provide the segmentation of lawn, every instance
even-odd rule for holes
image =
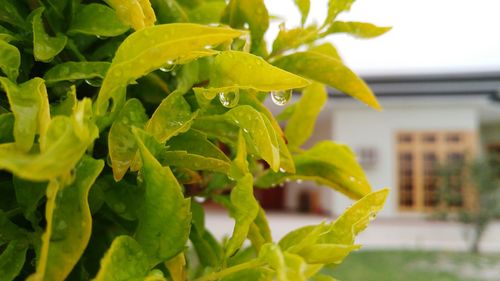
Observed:
[[[337,267],[329,267],[324,269],[324,273],[333,276],[342,281],[500,281],[500,254],[492,255],[474,255],[466,253],[446,252],[413,251],[395,250],[367,250],[354,253],[347,257],[343,263]]]

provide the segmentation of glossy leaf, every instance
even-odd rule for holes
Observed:
[[[290,49],[295,49],[303,45],[311,42],[318,38],[319,32],[316,26],[313,25],[306,28],[300,27],[288,30],[282,27],[273,43],[273,49],[271,55],[276,55]]]
[[[239,106],[227,112],[225,115],[244,131],[247,136],[251,139],[251,143],[255,148],[259,154],[271,167],[275,171],[279,170],[280,161],[278,143],[274,130],[268,127],[264,118],[260,113],[251,107],[244,104],[243,106]]]
[[[18,49],[14,46],[0,39],[0,68],[7,77],[13,81],[17,79],[19,73],[19,69],[21,61],[20,53]]]
[[[375,96],[366,83],[348,68],[340,61],[331,57],[320,54],[316,52],[300,52],[283,57],[274,62],[275,65],[289,71],[317,81],[328,85],[363,102],[375,109],[380,110],[381,108]],[[328,72],[323,70],[328,68]]]
[[[201,170],[218,172],[225,173],[229,172],[230,164],[227,162],[219,159],[206,157],[201,155],[196,154],[192,154],[185,151],[163,151],[160,156],[162,163],[171,166],[180,167],[189,169],[194,170]]]
[[[192,113],[190,106],[179,92],[174,92],[164,99],[155,111],[146,125],[145,130],[156,138],[159,142],[163,143],[170,139],[170,138],[188,130],[190,127],[193,120],[197,115],[197,112]]]
[[[301,22],[303,26],[304,24],[307,19],[309,13],[310,7],[310,0],[295,0],[295,3],[301,13],[302,19],[301,17]]]
[[[114,179],[117,181],[121,180],[133,162],[137,153],[138,147],[132,132],[133,127],[143,128],[148,118],[140,101],[136,99],[129,99],[119,113],[112,125],[109,131],[108,140],[109,155],[111,160]]]
[[[233,91],[236,89],[250,89],[260,91],[276,91],[293,89],[298,88],[302,88],[310,84],[308,81],[298,76],[280,69],[271,65],[261,58],[244,52],[232,51],[226,51],[216,55],[210,79],[210,84],[208,89],[204,89],[205,92],[214,95],[220,92],[229,91]]]
[[[169,150],[186,151],[190,154],[195,154],[204,156],[208,158],[212,158],[224,161],[225,162],[230,162],[230,159],[213,143],[207,139],[207,135],[197,130],[192,129],[187,132],[176,136],[170,139],[167,143]]]
[[[103,79],[111,63],[105,62],[66,62],[64,63],[58,64],[54,67],[50,69],[45,73],[44,78],[47,84],[51,84],[63,81],[71,81],[87,79],[92,79],[96,78]]]
[[[44,8],[39,8],[34,11],[33,20],[32,27],[33,25],[33,37],[34,55],[36,60],[44,62],[48,62],[50,61],[63,50],[66,45],[67,41],[67,36],[58,33],[55,37],[51,37],[45,30],[42,18],[42,13],[44,12]]]
[[[51,120],[45,136],[45,141],[40,148],[40,153],[34,152],[30,153],[26,153],[17,149],[14,143],[0,144],[0,169],[5,169],[10,171],[17,176],[21,178],[36,181],[44,181],[54,179],[61,176],[68,176],[88,147],[98,135],[97,128],[90,119],[90,100],[84,100],[77,105],[74,116],[70,117],[64,116],[57,116]]]
[[[316,120],[321,110],[327,101],[328,95],[323,84],[313,83],[313,84],[304,89],[300,100],[296,103],[296,107],[286,126],[285,132],[288,142],[289,147],[294,148],[298,148],[307,141],[312,134],[315,126]]]
[[[112,110],[116,109],[122,101],[124,97],[126,85],[150,72],[163,66],[169,62],[181,64],[200,57],[212,55],[215,53],[204,48],[208,45],[216,45],[241,35],[240,31],[224,28],[211,27],[192,24],[169,24],[150,27],[134,33],[126,38],[118,49],[110,67],[105,77],[96,102],[96,111],[98,115],[103,115],[107,110],[110,98],[114,101]]]
[[[149,261],[151,265],[155,265],[159,262],[168,260],[181,252],[188,237],[191,223],[190,200],[184,198],[182,188],[173,175],[169,167],[162,167],[154,157],[136,133],[136,140],[138,144],[143,164],[141,170],[145,188],[145,194],[143,203],[139,213],[139,223],[136,232],[135,237],[149,257]]]
[[[93,3],[86,5],[80,5],[72,20],[68,33],[73,34],[84,34],[89,35],[104,36],[108,37],[117,36],[126,32],[131,28],[121,22],[114,10],[105,5]]]
[[[358,22],[354,22],[335,21],[331,25],[326,32],[327,34],[340,33],[345,33],[353,36],[359,38],[372,38],[377,37],[391,30],[391,27],[379,27],[373,24],[369,23]]]
[[[153,26],[154,22],[156,21],[156,17],[152,8],[149,0],[105,0],[111,7],[115,9],[117,15],[123,23],[130,26],[136,30],[141,30],[147,27]]]
[[[269,17],[268,12],[263,0],[231,0],[227,6],[222,17],[222,22],[227,23],[232,27],[237,28],[242,28],[245,23],[248,23],[251,34],[251,48],[253,52],[258,50],[265,33],[269,26]]]
[[[68,186],[61,186],[56,182],[52,180],[47,189],[47,198],[46,213],[47,227],[45,232],[42,237],[42,245],[36,271],[28,280],[32,281],[45,280],[61,281],[65,280],[82,255],[90,238],[92,220],[87,199],[91,187],[104,166],[103,160],[96,160],[89,157],[84,157],[75,168],[75,178],[72,184]]]
[[[34,142],[35,136],[38,132],[42,137],[47,129],[47,126],[50,121],[50,116],[47,92],[43,80],[39,78],[35,78],[19,85],[17,85],[8,79],[0,76],[0,84],[6,93],[9,100],[10,106],[15,118],[14,129],[14,137],[16,141],[16,148],[22,151],[26,151],[30,150]]]
[[[105,281],[112,280],[117,281],[142,280],[142,278],[146,277],[150,268],[148,257],[139,244],[132,238],[128,236],[117,236],[114,240],[106,254],[101,261],[101,268],[93,281]]]
[[[26,257],[26,253],[29,245],[27,241],[17,240],[12,240],[7,246],[0,255],[0,280],[4,281],[8,281],[15,280],[22,268],[25,262]]]

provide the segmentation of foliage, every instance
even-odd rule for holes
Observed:
[[[336,15],[349,9],[353,1],[330,1],[328,18],[320,28],[314,25],[287,30],[283,26],[269,53],[264,38],[270,18],[262,0],[132,0],[125,1],[47,0],[0,0],[0,197],[0,280],[151,280],[250,280],[305,280],[313,276],[326,264],[339,264],[350,251],[360,248],[353,240],[382,207],[387,195],[386,189],[373,192],[351,150],[346,146],[329,141],[320,143],[307,151],[300,148],[312,133],[315,120],[327,98],[326,85],[340,90],[377,109],[379,105],[366,84],[342,63],[333,45],[315,41],[339,32],[367,38],[382,34],[389,29],[358,22],[345,23],[336,21]],[[274,243],[264,212],[253,196],[254,186],[270,187],[288,179],[312,180],[341,192],[358,201],[336,221],[302,228],[291,233],[278,243]],[[212,199],[227,208],[235,221],[234,233],[228,241],[218,242],[205,227],[203,208],[195,198]],[[263,102],[269,92],[277,104],[283,105],[291,98],[292,90],[304,93],[299,102],[289,107],[285,133]],[[310,2],[296,1],[306,23]],[[191,244],[197,254],[195,258],[186,259],[187,246]],[[242,246],[247,238],[251,243],[250,249]]]
[[[439,169],[440,197],[441,206],[437,211],[435,215],[439,218],[444,219],[454,219],[470,227],[472,231],[472,236],[470,240],[470,251],[478,254],[480,241],[488,226],[494,219],[500,217],[500,177],[500,163],[497,158],[492,157],[488,157],[469,163],[462,161],[454,163],[448,163]],[[465,186],[473,187],[474,193],[470,195],[473,203],[468,205],[464,202],[464,197],[461,191]]]

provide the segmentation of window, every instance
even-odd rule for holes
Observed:
[[[475,133],[455,132],[402,132],[396,135],[397,153],[397,174],[399,194],[399,206],[401,210],[416,211],[429,211],[439,207],[439,184],[438,169],[439,165],[446,163],[458,163],[466,160],[473,153]],[[459,181],[457,181],[455,193],[458,199],[454,201],[454,207],[461,207],[469,204],[467,198],[470,192],[469,188]]]

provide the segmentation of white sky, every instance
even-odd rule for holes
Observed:
[[[363,40],[341,35],[330,36],[328,40],[334,43],[338,48],[347,65],[360,74],[381,74],[488,71],[500,71],[500,0],[357,0],[352,7],[350,12],[340,15],[338,19],[370,22],[382,26],[394,26],[390,32],[376,39]],[[284,18],[288,28],[298,26],[300,22],[300,15],[292,0],[265,0],[271,14]],[[327,0],[311,0],[311,10],[308,21],[321,23],[326,15]],[[275,21],[266,35],[269,41],[277,35],[279,21]]]

